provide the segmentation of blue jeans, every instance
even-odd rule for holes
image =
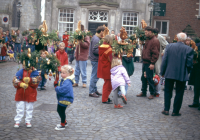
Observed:
[[[0,59],[1,60],[5,60],[5,56],[1,56]]]
[[[16,52],[21,53],[21,44],[17,43],[15,43],[14,50],[14,57],[16,58],[17,54],[18,53]]]
[[[128,84],[126,84],[125,87],[125,96],[127,94],[128,86]],[[121,95],[121,91],[120,92],[119,90],[118,95]]]
[[[82,83],[85,83],[86,85],[87,81],[87,74],[86,69],[87,65],[87,61],[77,61],[76,59],[75,70],[75,81],[78,85],[79,81],[79,77],[81,73],[82,79]]]
[[[97,87],[96,84],[99,78],[97,76],[98,62],[99,61],[91,61],[92,66],[92,70],[90,82],[89,90],[89,94],[93,93],[97,91]]]
[[[44,75],[46,74],[42,71],[41,74],[41,78],[42,78],[38,86],[39,88],[43,88],[47,80],[46,79]]]
[[[31,45],[31,52],[34,52],[35,50],[35,45]]]

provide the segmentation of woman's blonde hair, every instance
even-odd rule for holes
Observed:
[[[113,43],[113,38],[109,35],[107,35],[103,38],[104,42],[105,42],[109,44],[110,45],[114,44]]]
[[[61,46],[65,46],[65,44],[66,43],[62,42],[60,43],[59,44],[59,48]]]
[[[111,68],[112,68],[116,66],[123,64],[122,63],[121,59],[115,58],[114,57],[111,64]]]
[[[70,66],[68,65],[64,65],[60,68],[64,70],[71,75],[74,73],[74,69]]]

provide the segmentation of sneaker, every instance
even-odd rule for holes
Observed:
[[[119,109],[123,108],[123,106],[119,104],[117,105],[115,105],[114,108]]]
[[[29,128],[33,126],[29,123],[26,123],[27,128]]]
[[[57,127],[61,127],[61,124],[57,124]],[[68,126],[67,121],[65,124],[65,127]]]
[[[63,126],[59,125],[61,126],[57,126],[56,125],[55,130],[64,130],[65,128],[65,126]]]
[[[123,101],[124,104],[127,104],[127,100],[126,96],[122,94],[121,97]]]
[[[15,123],[14,128],[19,128],[19,123]]]

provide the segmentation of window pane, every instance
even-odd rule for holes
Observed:
[[[164,34],[167,34],[167,22],[162,22],[162,32],[160,33]]]
[[[156,21],[156,29],[157,27],[159,31],[160,30],[161,33],[161,21]]]
[[[123,25],[126,25],[126,21],[123,21]]]

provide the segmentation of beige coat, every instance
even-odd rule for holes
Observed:
[[[164,37],[159,34],[158,33],[158,37],[157,37],[160,43],[160,50],[159,57],[156,63],[155,64],[155,74],[159,75],[160,73],[160,69],[162,61],[162,55],[161,55],[164,51],[165,47],[169,44],[168,43],[165,39]]]

